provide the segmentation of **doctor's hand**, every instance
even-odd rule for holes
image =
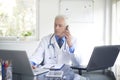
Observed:
[[[65,30],[64,35],[65,33],[66,40],[69,47],[72,47],[72,37],[69,30]]]
[[[37,68],[37,64],[31,61],[32,62],[30,62],[33,69],[36,69]]]

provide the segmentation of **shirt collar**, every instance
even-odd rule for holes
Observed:
[[[58,42],[59,37],[57,35],[56,34],[55,37]],[[65,41],[65,36],[64,37],[63,35],[62,40]]]

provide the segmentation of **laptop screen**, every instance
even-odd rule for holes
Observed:
[[[5,60],[10,60],[12,63],[12,69],[13,73],[22,74],[32,75],[33,74],[31,66],[27,55],[26,51],[12,50],[0,50],[0,59]]]
[[[96,70],[106,69],[113,66],[118,55],[119,51],[119,49],[117,47],[113,46],[98,46],[96,47],[95,47],[92,54],[89,62],[87,67],[87,71],[91,71]]]

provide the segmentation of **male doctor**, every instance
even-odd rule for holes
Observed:
[[[68,29],[67,18],[63,15],[59,15],[55,17],[54,26],[54,33],[44,37],[44,39],[43,37],[38,47],[30,60],[32,61],[32,64],[33,66],[41,64],[41,63],[46,64],[61,64],[74,65],[78,65],[78,63],[76,59],[76,53],[75,55],[76,47],[76,41],[71,35],[69,30]]]

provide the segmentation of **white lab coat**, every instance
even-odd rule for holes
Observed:
[[[58,44],[55,38],[55,36],[51,37],[53,38],[50,37],[53,35],[51,34],[47,36],[42,39],[38,47],[33,55],[31,59],[31,61],[35,62],[36,64],[40,64],[43,60],[44,58],[44,64],[65,64],[72,65],[72,64],[74,65],[78,65],[77,61],[75,57],[75,53],[70,53],[69,48],[67,42],[64,42],[61,48],[59,48]],[[75,39],[72,39],[73,46],[75,47],[76,43]],[[51,38],[51,44],[55,45],[54,46],[54,49],[50,44],[49,48],[48,46],[50,43],[50,38]]]

